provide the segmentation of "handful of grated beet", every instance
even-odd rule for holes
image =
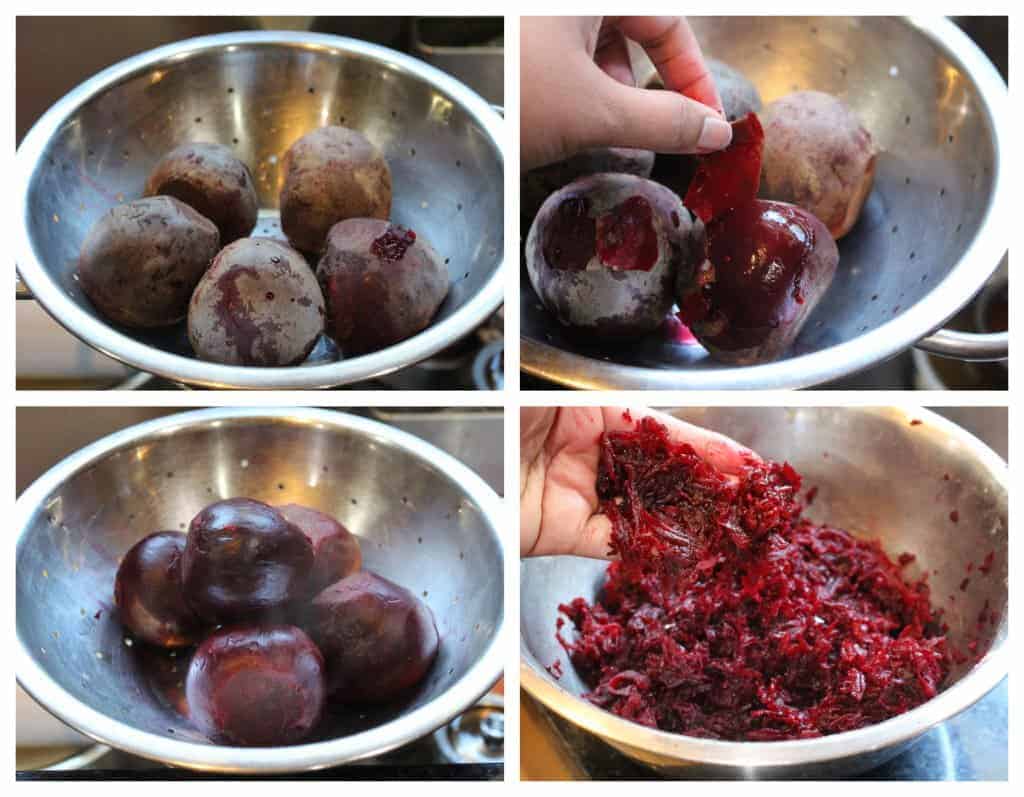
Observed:
[[[584,697],[621,717],[669,732],[726,740],[765,741],[814,737],[864,727],[902,713],[936,696],[949,669],[946,642],[930,604],[927,582],[907,583],[901,571],[914,558],[906,553],[894,564],[877,543],[859,540],[842,530],[816,525],[801,517],[800,476],[787,464],[751,462],[737,482],[710,466],[689,446],[671,442],[664,427],[652,419],[643,419],[633,431],[611,434],[604,439],[597,486],[602,508],[613,525],[612,549],[620,558],[609,566],[605,586],[596,604],[579,598],[559,608],[577,629],[573,640],[562,635],[565,618],[558,619],[559,639],[590,690]]]

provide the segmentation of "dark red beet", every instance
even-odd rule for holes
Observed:
[[[810,314],[831,283],[838,263],[838,249],[824,225],[815,217],[796,206],[755,199],[715,219],[706,226],[706,259],[693,282],[681,286],[679,301],[682,316],[699,340],[721,360],[746,363],[775,359],[790,346]]]
[[[310,579],[310,594],[316,594],[329,585],[359,570],[362,560],[358,538],[334,518],[320,511],[297,504],[288,504],[277,507],[282,516],[305,534],[314,551],[314,563]]]
[[[586,197],[571,195],[559,204],[550,221],[544,239],[543,251],[545,258],[552,268],[562,270],[579,271],[585,269],[596,250],[597,222],[589,215],[590,203]]]
[[[199,730],[217,742],[248,746],[273,746],[294,744],[302,740],[320,720],[325,697],[324,659],[310,638],[296,626],[277,626],[239,626],[219,630],[206,639],[197,650],[192,660],[186,682],[186,695],[190,718]]]
[[[915,707],[938,694],[949,669],[946,642],[931,608],[926,580],[910,584],[877,543],[859,540],[841,530],[814,525],[801,517],[800,478],[787,464],[751,463],[736,483],[714,469],[689,446],[671,442],[664,427],[647,418],[634,430],[604,439],[597,487],[602,510],[613,523],[612,546],[621,558],[610,565],[602,594],[594,605],[579,597],[561,609],[578,631],[572,640],[559,637],[589,688],[588,700],[624,718],[672,732],[715,739],[761,741],[815,737],[871,725]]]
[[[137,543],[125,554],[117,571],[115,582],[115,599],[121,624],[137,638],[154,645],[169,648],[191,645],[197,642],[203,629],[203,623],[187,603],[183,592],[181,576],[181,561],[187,535],[177,532],[165,531],[152,534]]]
[[[428,607],[409,591],[371,572],[364,570],[342,579],[321,592],[313,601],[310,632],[319,645],[326,662],[329,694],[342,702],[358,704],[384,703],[402,696],[424,678],[437,655],[439,639],[433,617]]]
[[[313,547],[304,534],[271,506],[248,498],[235,498],[217,502],[206,507],[192,520],[182,562],[183,583],[187,600],[200,615],[211,622],[223,623],[264,616],[308,595],[309,577],[314,561]]]
[[[757,196],[760,180],[764,133],[756,113],[749,113],[742,119],[732,122],[733,134],[732,142],[726,149],[708,154],[699,158],[698,165],[684,199],[684,204],[705,223],[743,204]]]
[[[636,195],[628,198],[597,219],[597,254],[603,264],[616,269],[649,271],[658,259],[658,237],[654,225],[653,210],[650,203],[642,196]],[[674,227],[679,228],[679,217],[677,212],[672,212]]]

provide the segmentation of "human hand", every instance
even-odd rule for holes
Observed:
[[[522,408],[520,412],[520,460],[521,556],[567,554],[597,558],[608,558],[611,524],[600,511],[596,488],[601,438],[604,433],[629,430],[643,417],[653,417],[666,426],[671,439],[689,444],[712,465],[725,473],[738,475],[747,459],[757,455],[724,435],[686,423],[666,414],[650,410],[630,408],[631,421],[624,420],[622,407],[593,408],[564,407],[560,408]]]
[[[684,17],[521,17],[521,119],[521,167],[524,171],[559,160],[584,149],[606,146],[642,148],[665,153],[701,153],[722,149],[730,143],[733,132],[724,117],[723,106],[694,34]],[[660,74],[666,90],[637,89],[627,50],[627,39],[642,45]]]

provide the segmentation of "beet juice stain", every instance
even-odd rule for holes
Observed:
[[[558,637],[590,690],[584,697],[619,716],[667,731],[708,738],[760,741],[814,737],[867,726],[904,712],[937,695],[948,673],[950,657],[925,578],[908,582],[903,571],[913,560],[911,554],[891,562],[877,542],[859,540],[839,529],[815,525],[802,517],[799,476],[788,464],[751,462],[737,483],[702,460],[690,446],[673,443],[658,422],[646,418],[633,430],[604,438],[597,487],[602,509],[613,524],[612,548],[620,557],[610,565],[600,598],[592,605],[580,597],[561,608]],[[576,628],[572,640],[561,633],[567,619]]]

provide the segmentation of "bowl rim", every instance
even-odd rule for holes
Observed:
[[[1007,247],[1008,214],[1011,201],[1007,151],[1010,138],[1008,88],[990,60],[952,21],[940,17],[910,16],[900,20],[912,30],[923,35],[967,74],[976,87],[991,130],[994,155],[992,189],[985,212],[971,241],[951,271],[915,304],[874,329],[838,345],[774,362],[747,366],[733,366],[712,363],[712,368],[652,368],[613,362],[563,349],[536,338],[521,335],[521,366],[528,374],[572,388],[594,390],[623,389],[780,389],[808,387],[857,372],[901,352],[938,329],[961,309],[998,267]],[[1006,338],[1004,333],[994,333],[989,339]],[[537,297],[521,290],[533,300]]]
[[[386,64],[388,68],[427,82],[460,105],[489,138],[499,165],[504,173],[504,127],[502,118],[490,104],[460,81],[425,62],[383,46],[341,36],[287,31],[247,31],[196,37],[161,46],[120,61],[79,84],[50,107],[32,127],[16,150],[15,173],[18,192],[16,213],[19,221],[15,235],[15,262],[19,274],[35,298],[60,325],[93,348],[121,362],[168,379],[211,388],[237,387],[258,389],[325,388],[386,375],[431,356],[476,328],[498,309],[503,301],[505,253],[500,251],[494,271],[476,293],[450,315],[412,337],[380,351],[331,363],[271,368],[223,365],[164,351],[136,340],[78,305],[42,265],[35,253],[27,222],[30,214],[28,191],[34,171],[53,136],[76,110],[109,88],[156,65],[232,47],[282,47],[362,56]]]
[[[529,650],[520,628],[520,675],[522,687],[533,697],[568,721],[604,739],[619,749],[632,748],[660,758],[662,762],[695,763],[749,770],[768,770],[833,761],[870,753],[911,741],[927,731],[970,707],[998,685],[1008,673],[1008,603],[1003,607],[991,648],[955,684],[914,709],[884,721],[855,730],[809,739],[763,742],[741,742],[704,739],[649,728],[619,717],[592,704],[562,687]],[[1008,464],[985,443],[955,423],[925,408],[849,406],[846,411],[866,412],[884,409],[895,414],[894,423],[908,423],[912,420],[922,420],[930,426],[937,427],[970,452],[1009,496]]]
[[[424,704],[388,722],[362,732],[325,741],[281,747],[233,747],[176,740],[141,730],[92,708],[68,693],[38,664],[19,634],[15,654],[16,680],[32,698],[55,717],[100,743],[173,766],[228,773],[271,773],[316,770],[387,752],[433,731],[475,703],[500,679],[504,667],[502,648],[507,631],[504,606],[494,631],[481,656],[447,689]],[[15,505],[15,543],[18,552],[29,535],[29,524],[47,495],[77,473],[120,450],[143,441],[168,437],[178,432],[219,423],[268,421],[355,431],[380,444],[397,447],[447,475],[479,507],[497,545],[499,571],[504,581],[505,541],[501,521],[504,502],[482,478],[451,455],[424,440],[389,425],[336,410],[263,407],[257,408],[216,408],[177,413],[126,428],[79,449],[50,468],[22,493]]]

